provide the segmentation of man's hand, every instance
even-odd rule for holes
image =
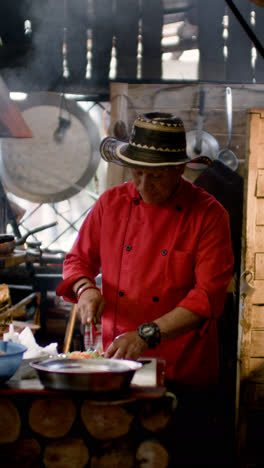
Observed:
[[[110,346],[108,348],[104,354],[104,358],[111,358],[128,359],[137,360],[145,351],[148,347],[146,342],[141,338],[139,336],[137,331],[128,332],[117,336]]]
[[[80,318],[83,325],[89,325],[92,323],[101,323],[101,316],[103,311],[104,305],[104,301],[103,297],[98,290],[91,288],[84,291],[81,295],[77,305],[77,312]]]

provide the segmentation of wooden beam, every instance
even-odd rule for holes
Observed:
[[[111,104],[111,114],[110,135],[113,136],[113,131],[114,125],[121,117],[127,125],[127,102],[128,101],[124,100],[125,109],[123,109],[123,116],[120,115],[119,102],[120,102],[118,98],[124,95],[128,95],[128,87],[127,83],[111,83],[111,96],[110,100]],[[122,184],[125,180],[125,168],[114,163],[108,163],[107,180],[107,189],[117,185]]]
[[[223,32],[222,24],[224,13],[224,2],[213,2],[210,0],[199,0],[198,17],[199,37],[198,35],[200,54],[199,77],[200,81],[225,81],[225,68],[223,52],[224,41],[222,36]]]
[[[138,35],[139,11],[139,6],[137,1],[133,0],[117,0],[116,7],[115,32],[116,40],[117,62],[117,79],[132,79],[137,77],[137,57]]]
[[[228,28],[229,34],[227,42],[228,52],[228,56],[226,64],[226,74],[225,79],[228,81],[253,82],[253,70],[251,64],[251,48],[253,44],[249,38],[247,33],[243,28],[238,19],[233,13],[233,11],[228,10],[229,20],[229,26]],[[240,0],[239,11],[244,18],[250,19],[250,12],[252,7],[248,0]]]
[[[142,44],[143,48],[142,69],[142,79],[161,79],[162,72],[161,55],[161,42],[162,38],[163,16],[163,2],[160,0],[153,0],[151,3],[151,11],[149,1],[143,0],[142,3]]]

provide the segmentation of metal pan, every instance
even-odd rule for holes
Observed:
[[[69,359],[58,358],[42,361],[34,361],[29,365],[37,371],[40,380],[44,387],[50,389],[69,391],[79,391],[104,392],[124,390],[128,387],[136,371],[142,368],[143,364],[132,360],[110,359]]]
[[[99,151],[100,141],[99,131],[95,122],[90,116],[89,112],[85,112],[77,103],[69,99],[64,100],[67,105],[67,117],[69,112],[71,125],[68,129],[62,142],[58,143],[54,138],[54,132],[58,125],[58,117],[61,111],[61,95],[57,93],[42,92],[36,93],[29,93],[26,99],[18,104],[23,118],[30,128],[33,134],[33,138],[27,139],[19,139],[19,145],[12,139],[7,138],[0,141],[0,172],[2,181],[7,191],[21,198],[37,203],[56,203],[70,198],[78,193],[87,186],[95,174],[101,160]]]

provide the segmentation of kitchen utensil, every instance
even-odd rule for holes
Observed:
[[[22,246],[25,242],[27,238],[31,235],[49,228],[57,225],[57,222],[53,222],[48,224],[37,227],[29,231],[20,238],[15,239],[14,235],[0,234],[0,255],[5,255],[10,253],[14,250],[16,246]]]
[[[76,359],[72,360],[63,358],[57,359],[49,359],[43,362],[35,361],[30,364],[37,371],[40,381],[46,388],[62,390],[69,390],[99,392],[117,391],[128,387],[136,371],[142,368],[142,363],[135,361],[120,359]]]
[[[128,141],[128,131],[126,122],[127,118],[127,113],[128,97],[123,94],[115,96],[117,99],[117,111],[118,119],[115,123],[113,127],[113,135],[118,139],[122,141]]]
[[[24,101],[20,101],[19,105],[23,118],[31,128],[34,138],[19,140],[20,145],[16,145],[15,139],[2,139],[0,155],[0,171],[1,177],[7,191],[27,200],[38,203],[52,203],[61,201],[69,198],[76,194],[86,187],[93,177],[101,160],[99,151],[100,139],[98,127],[90,116],[89,112],[85,112],[75,101],[67,99],[67,106],[70,116],[71,124],[67,131],[64,140],[59,144],[54,141],[53,135],[58,123],[58,117],[60,109],[61,97],[59,93],[38,92],[40,93],[29,93]]]
[[[128,134],[126,125],[124,121],[123,120],[119,120],[115,122],[113,130],[113,133],[115,137],[122,141],[127,141],[128,139]]]
[[[204,117],[205,99],[205,92],[202,87],[200,91],[199,114],[197,124],[197,129],[190,131],[186,133],[186,151],[188,156],[193,159],[194,158],[201,155],[209,157],[211,160],[215,159],[219,150],[219,145],[216,139],[210,134],[204,131],[203,130]],[[186,164],[190,169],[199,170],[203,170],[206,166],[202,164],[192,163]]]
[[[227,147],[218,152],[217,159],[219,160],[226,165],[231,169],[234,171],[236,171],[238,167],[238,160],[235,154],[230,148],[231,139],[232,131],[232,92],[230,87],[226,87],[226,110],[227,116],[228,136]]]
[[[252,281],[253,277],[253,273],[249,270],[246,270],[241,274],[240,279],[240,295],[244,297],[244,298],[247,296],[252,296],[255,291],[255,289],[253,285],[249,283]]]
[[[26,351],[26,347],[18,343],[14,343],[10,341],[3,342],[5,341],[0,340],[0,352],[3,352],[3,354],[0,354],[0,384],[11,378],[15,373],[21,364],[22,362],[23,353]]]

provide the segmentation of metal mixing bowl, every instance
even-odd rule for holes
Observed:
[[[37,361],[30,364],[38,373],[41,382],[46,388],[60,390],[73,391],[110,392],[128,388],[129,385],[136,371],[142,368],[142,363],[135,361],[122,359],[66,359],[60,358],[58,359],[50,359],[40,362]]]

